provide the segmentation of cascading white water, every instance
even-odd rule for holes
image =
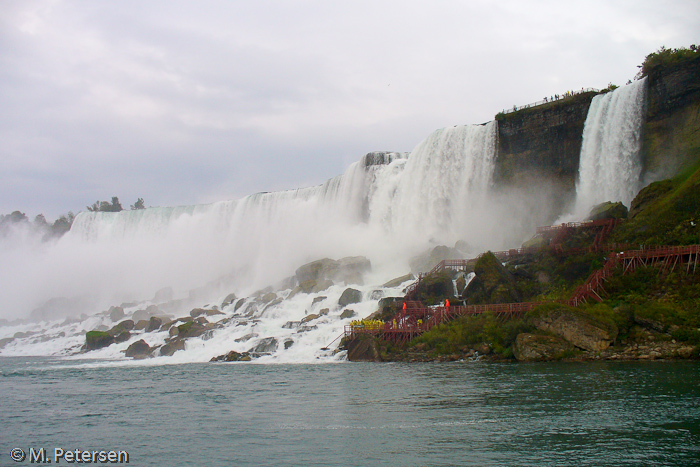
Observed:
[[[78,215],[70,232],[59,241],[34,252],[29,247],[19,274],[3,270],[2,297],[13,296],[14,316],[24,314],[50,297],[90,295],[90,314],[125,301],[141,301],[126,310],[129,315],[153,302],[147,301],[159,288],[173,287],[177,296],[198,300],[197,305],[220,304],[224,296],[234,290],[238,296],[249,296],[257,289],[276,284],[280,302],[268,307],[255,298],[222,308],[230,324],[217,331],[210,340],[192,339],[174,361],[200,361],[231,350],[244,351],[272,336],[280,343],[272,358],[287,361],[309,361],[318,357],[318,349],[337,335],[346,321],[342,319],[338,300],[346,286],[340,282],[321,293],[290,295],[291,288],[279,285],[302,264],[325,257],[366,256],[372,261],[373,271],[364,277],[367,285],[356,285],[364,299],[352,307],[358,317],[366,316],[376,309],[377,300],[386,294],[401,295],[401,288],[380,289],[377,285],[406,272],[409,257],[438,242],[450,244],[457,240],[467,240],[478,246],[498,247],[496,209],[488,200],[495,155],[496,124],[460,126],[438,130],[425,139],[410,155],[395,153],[369,153],[342,174],[319,186],[275,193],[260,193],[238,200],[205,205],[103,213],[85,212]],[[78,323],[65,324],[64,336],[50,345],[36,339],[23,347],[20,342],[5,348],[5,354],[42,352],[59,353],[58,347],[73,348],[85,338],[75,333],[113,324],[103,313]],[[302,333],[289,327],[290,322],[300,322],[306,315],[326,308],[331,310]],[[97,357],[118,357],[130,341],[92,354]],[[168,333],[146,334],[149,344],[163,343]]]
[[[646,95],[646,77],[633,83],[602,95],[597,96],[592,100],[585,123],[580,157],[579,176],[577,184],[576,206],[574,210],[574,217],[581,218],[585,217],[592,206],[605,201],[621,202],[628,206],[640,187],[640,177],[642,168],[640,159],[641,137]]]

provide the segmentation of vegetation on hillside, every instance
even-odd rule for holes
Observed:
[[[693,44],[688,48],[683,47],[679,48],[668,48],[661,46],[658,51],[648,54],[643,63],[639,67],[640,69],[636,77],[638,79],[645,77],[662,68],[678,65],[700,57],[700,48]]]

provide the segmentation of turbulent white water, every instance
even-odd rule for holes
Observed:
[[[408,282],[389,288],[380,285],[407,272],[410,257],[438,244],[452,245],[460,239],[473,247],[473,252],[514,246],[523,238],[522,220],[533,216],[526,210],[520,219],[512,208],[490,194],[496,143],[497,124],[458,126],[435,131],[410,153],[369,153],[342,174],[317,187],[274,193],[262,193],[209,205],[150,209],[112,213],[83,212],[78,215],[70,232],[58,241],[40,246],[28,240],[1,243],[0,260],[13,260],[15,269],[2,268],[2,302],[5,318],[24,317],[51,297],[69,297],[58,314],[50,305],[33,314],[44,322],[0,327],[0,355],[36,354],[72,354],[85,342],[84,331],[116,325],[103,310],[122,303],[127,318],[151,305],[160,306],[160,315],[186,316],[191,308],[217,305],[223,314],[209,319],[226,324],[205,337],[187,339],[187,350],[178,352],[167,361],[203,361],[232,350],[244,352],[273,337],[276,343],[260,361],[311,361],[335,357],[320,349],[337,336],[351,319],[339,316],[348,307],[361,319],[376,311],[378,300],[385,296],[401,296]],[[301,265],[325,257],[335,259],[361,255],[371,260],[372,270],[364,275],[363,285],[351,285],[362,293],[362,301],[343,308],[337,302],[348,285],[341,280],[321,292],[292,294],[295,270]],[[136,331],[128,341],[86,354],[94,358],[120,358],[128,345],[142,338],[151,346],[165,343],[168,331],[145,333]],[[255,291],[270,286],[278,299],[267,305]],[[75,322],[50,321],[51,314],[89,315]],[[171,287],[175,295],[167,304],[153,294],[161,288]],[[222,306],[223,299],[231,292],[246,299]],[[318,314],[325,313],[303,326],[298,323],[310,314]],[[12,338],[17,331],[34,333]]]
[[[587,215],[591,207],[605,201],[621,202],[628,206],[640,188],[640,180],[642,169],[640,157],[641,137],[646,95],[646,78],[604,94],[594,97],[590,106],[584,128],[577,188],[576,206],[574,210],[574,217],[581,218]]]

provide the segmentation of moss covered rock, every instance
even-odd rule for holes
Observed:
[[[592,207],[587,220],[617,219],[623,219],[627,218],[628,210],[626,206],[620,202],[614,202],[608,201]]]
[[[106,347],[114,343],[114,336],[107,332],[101,331],[97,331],[93,330],[86,333],[86,351],[94,350]]]
[[[616,338],[618,331],[614,323],[602,321],[580,310],[564,306],[556,306],[537,310],[528,315],[528,322],[538,329],[549,332],[564,339],[578,348],[590,351],[600,351],[609,347]]]
[[[514,278],[495,256],[492,252],[487,252],[479,257],[474,269],[475,276],[464,291],[463,295],[469,304],[491,304],[519,302],[521,298]]]
[[[569,355],[574,351],[574,346],[565,340],[559,337],[526,333],[521,333],[516,338],[513,348],[513,354],[518,361],[542,361],[557,360]]]

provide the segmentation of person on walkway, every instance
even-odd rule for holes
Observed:
[[[445,304],[446,310],[449,311],[450,304],[449,299],[446,299]]]

